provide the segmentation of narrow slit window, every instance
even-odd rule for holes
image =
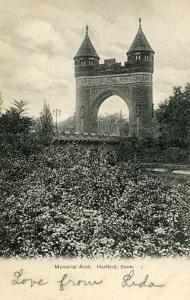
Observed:
[[[90,65],[94,65],[94,59],[89,59],[89,63]]]
[[[80,65],[85,65],[85,60],[83,59],[80,60]]]

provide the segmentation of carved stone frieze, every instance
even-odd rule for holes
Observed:
[[[98,76],[78,78],[76,79],[76,83],[77,87],[94,86],[99,86],[121,84],[121,85],[125,84],[140,83],[152,84],[152,74],[142,73],[138,73],[136,74],[114,75],[106,76]]]

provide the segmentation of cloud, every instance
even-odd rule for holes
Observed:
[[[190,77],[190,70],[177,70],[174,68],[168,67],[166,67],[161,69],[155,70],[154,77],[154,99],[155,107],[157,107],[159,103],[166,99],[172,92],[174,86],[180,86],[184,87],[189,79]]]
[[[98,110],[98,115],[104,115],[104,116],[108,114],[122,113],[123,116],[128,117],[129,115],[129,110],[127,105],[124,101],[124,100],[117,96],[111,96],[103,102],[103,103],[100,107],[99,112]]]
[[[11,79],[12,87],[22,89],[28,91],[40,91],[42,92],[52,88],[53,87],[52,82],[52,80],[48,77],[46,73],[36,68],[31,66],[32,67],[24,67],[16,71],[13,75]]]
[[[46,22],[42,21],[36,21],[34,22],[23,23],[15,32],[15,37],[18,43],[23,45],[25,47],[32,50],[41,52],[47,52],[51,54],[57,54],[64,53],[64,44],[63,39],[60,33],[55,30],[51,25]]]
[[[29,56],[28,55],[27,63],[30,65],[34,66],[39,69],[42,70],[48,74],[52,79],[59,80],[59,79],[64,81],[68,78],[70,79],[71,75],[73,78],[74,68],[74,61],[72,60],[68,60],[63,57],[57,56],[49,56],[45,54],[40,53],[36,53]]]
[[[190,79],[189,64],[190,51],[189,26],[189,13],[190,3],[182,1],[172,1],[166,2],[162,0],[158,1],[147,0],[121,1],[120,6],[116,0],[108,5],[99,0],[93,1],[80,0],[82,1],[41,0],[25,3],[20,0],[7,0],[0,11],[1,16],[0,35],[0,58],[1,64],[0,73],[1,83],[0,88],[4,91],[7,98],[26,96],[32,101],[32,113],[37,114],[42,107],[41,102],[45,95],[52,108],[57,106],[63,109],[65,115],[74,113],[75,99],[75,83],[73,58],[81,44],[85,34],[85,25],[88,24],[90,38],[102,61],[108,58],[116,58],[117,63],[126,61],[126,53],[134,38],[138,28],[138,17],[141,16],[143,29],[147,38],[155,52],[154,93],[154,99],[155,103],[162,101],[171,93],[174,85],[182,85]],[[112,104],[110,101],[110,109]]]
[[[2,40],[0,40],[0,60],[2,63],[2,64],[6,62],[9,58],[10,59],[11,56],[13,51],[11,44],[8,43]]]
[[[167,85],[168,87],[173,86],[186,84],[186,82],[190,76],[190,70],[182,70],[180,71],[173,68],[167,67],[164,68],[159,70],[156,70],[154,76],[154,81],[155,85],[163,87],[165,89]]]

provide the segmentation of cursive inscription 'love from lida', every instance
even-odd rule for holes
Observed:
[[[132,269],[129,273],[124,275],[123,278],[122,283],[122,287],[137,287],[141,288],[146,287],[151,288],[155,287],[156,288],[160,288],[165,286],[165,284],[157,284],[152,281],[149,279],[149,275],[147,273],[146,275],[142,281],[138,282],[136,282],[134,277],[135,273],[134,269],[133,271]]]
[[[102,285],[105,281],[105,277],[104,279],[73,279],[69,274],[65,273],[64,273],[61,278],[60,280],[56,281],[56,286],[57,284],[60,291],[64,291],[67,287],[89,287],[98,286]],[[148,273],[144,276],[143,280],[140,281],[135,279],[135,272],[133,268],[130,272],[126,274],[122,277],[122,281],[121,286],[124,287],[137,287],[141,288],[145,287],[152,288],[160,288],[164,286],[165,286],[165,284],[157,283],[154,282],[150,279]],[[18,270],[20,271],[15,271],[13,274],[14,278],[13,276],[12,284],[15,285],[24,285],[30,287],[30,288],[35,287],[40,287],[44,286],[48,284],[48,282],[43,279],[41,279],[35,280],[30,277],[25,277],[23,269]]]

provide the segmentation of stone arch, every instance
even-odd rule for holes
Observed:
[[[126,91],[123,92],[122,89],[109,87],[96,92],[96,93],[92,99],[91,100],[91,104],[89,108],[89,115],[91,120],[90,121],[92,128],[91,126],[91,131],[97,132],[97,128],[98,126],[97,122],[98,118],[98,112],[100,107],[109,97],[113,96],[117,96],[123,100],[127,106],[129,111],[129,133],[131,134],[133,129],[132,128],[133,112],[133,108],[131,104],[131,100],[129,96],[129,95],[126,94]]]
[[[128,107],[129,113],[129,135],[134,135],[143,138],[152,135],[152,74],[139,73],[137,74],[120,74],[100,76],[79,77],[76,81],[76,130],[79,132],[96,133],[98,132],[97,113],[100,106],[107,98],[114,95],[118,96],[124,100]]]

